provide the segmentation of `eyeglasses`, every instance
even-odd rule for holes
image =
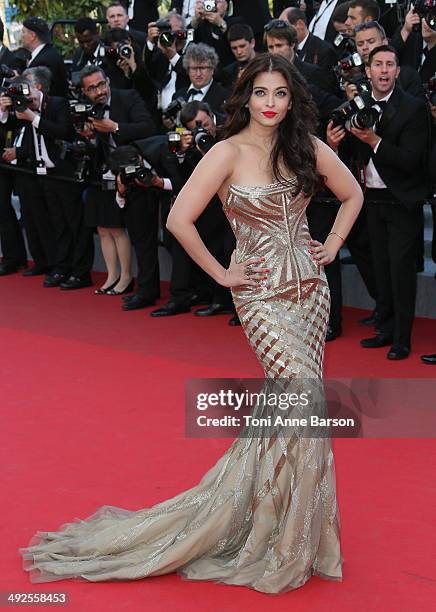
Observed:
[[[265,25],[264,27],[264,31],[266,32],[271,30],[272,29],[278,29],[289,28],[290,24],[286,21],[279,19],[274,19],[276,20],[272,20]]]
[[[103,80],[101,81],[95,85],[91,85],[84,90],[88,93],[94,93],[101,89],[103,89],[107,87],[107,80]]]
[[[207,65],[209,66],[190,66],[188,69],[188,71],[193,72],[202,72],[210,70],[213,70],[213,66]]]
[[[354,27],[355,34],[356,33],[360,31],[364,31],[368,29],[377,28],[375,29],[380,29],[380,25],[377,21],[373,20],[367,22],[365,22]]]

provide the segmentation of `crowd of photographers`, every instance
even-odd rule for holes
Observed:
[[[195,316],[231,315],[230,325],[239,325],[229,291],[213,283],[164,229],[169,207],[199,161],[219,137],[225,117],[225,103],[240,72],[259,51],[283,55],[304,76],[319,112],[319,136],[331,146],[359,180],[365,195],[365,204],[346,245],[377,308],[363,323],[374,326],[375,334],[360,343],[364,348],[390,347],[388,359],[405,359],[410,351],[417,273],[423,266],[423,204],[434,202],[436,163],[436,0],[419,0],[411,7],[374,0],[273,1],[273,17],[265,0],[174,0],[168,15],[159,18],[156,0],[136,0],[130,8],[116,1],[107,7],[105,32],[87,15],[74,22],[77,47],[71,60],[64,60],[54,46],[48,23],[32,16],[22,22],[22,48],[12,51],[2,44],[0,51],[2,86],[0,96],[0,132],[4,143],[0,170],[0,237],[3,256],[0,276],[22,271],[23,276],[44,275],[43,287],[71,290],[92,286],[91,271],[94,258],[94,231],[98,232],[108,277],[94,292],[98,295],[122,296],[123,311],[153,306],[160,295],[158,245],[162,242],[173,257],[169,301],[149,314],[154,317],[178,315],[199,304]],[[211,252],[227,267],[235,245],[233,234],[216,195],[197,221],[197,229]],[[323,242],[331,228],[339,204],[327,190],[314,198],[306,211],[312,236]],[[326,268],[332,299],[328,342],[341,335],[342,290],[339,258]],[[21,227],[10,200],[13,193],[19,196],[22,222],[34,264],[28,269]],[[137,257],[137,283],[131,276],[131,248]],[[435,363],[436,357],[428,354],[423,361]],[[433,240],[433,257],[436,262],[436,246]]]

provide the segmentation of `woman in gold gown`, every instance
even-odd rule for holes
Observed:
[[[235,305],[248,340],[270,381],[322,380],[324,343],[329,311],[329,292],[322,266],[333,260],[362,206],[362,193],[353,177],[328,147],[311,135],[315,127],[315,110],[299,73],[284,57],[264,55],[255,58],[242,74],[229,101],[225,137],[204,156],[180,194],[168,218],[168,228],[196,262],[219,283],[232,289]],[[342,562],[333,455],[330,438],[304,436],[298,428],[294,431],[276,429],[273,434],[267,430],[238,437],[197,486],[150,508],[134,511],[105,506],[85,520],[64,525],[58,532],[38,532],[28,548],[20,550],[34,582],[78,577],[90,581],[129,580],[175,572],[190,580],[207,580],[250,587],[265,593],[278,593],[302,586],[313,574],[332,580],[342,580]],[[238,242],[229,269],[225,270],[208,251],[193,224],[215,193],[219,195]],[[323,181],[343,203],[325,245],[310,239],[305,212],[311,196]],[[262,409],[256,405],[253,412],[261,415]]]

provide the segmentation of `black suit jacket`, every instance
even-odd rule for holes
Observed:
[[[223,114],[223,106],[225,102],[229,95],[229,91],[217,82],[213,81],[211,86],[202,101],[208,103],[211,109],[214,113]],[[189,97],[188,92],[191,87],[190,85],[189,87],[185,87],[175,92],[173,99],[180,97],[188,101]]]
[[[5,46],[3,46],[0,52],[0,64],[5,64],[10,68],[21,72],[23,65],[21,61]]]
[[[158,8],[159,0],[134,0],[133,18],[130,20],[129,24],[136,30],[146,33],[148,23],[155,21],[159,18]]]
[[[425,83],[436,73],[436,45],[427,54],[423,64],[421,65],[423,50],[423,40],[420,32],[412,32],[404,43],[398,30],[391,40],[392,45],[395,46],[399,54],[401,67],[407,65],[416,69],[419,73],[422,82]]]
[[[308,83],[312,84],[321,89],[332,94],[336,93],[337,87],[337,83],[332,71],[324,70],[320,67],[310,63],[301,61],[297,55],[294,56],[294,65],[304,77]]]
[[[420,99],[408,94],[396,87],[384,110],[381,122],[377,132],[382,139],[376,153],[368,146],[349,133],[339,148],[340,154],[352,169],[356,171],[356,164],[366,166],[371,157],[376,169],[383,181],[393,194],[395,198],[408,208],[412,209],[421,203],[428,195],[429,188],[428,177],[426,170],[428,157],[430,128],[428,112],[425,103]]]
[[[302,50],[297,54],[300,60],[316,65],[325,70],[330,70],[337,61],[337,56],[333,46],[329,43],[310,33],[309,34]]]
[[[332,44],[338,33],[334,27],[333,22],[331,16],[327,26],[325,35],[324,40]],[[335,8],[342,3],[348,1],[346,0],[338,0],[338,1]],[[333,11],[332,16],[334,12],[335,11]]]
[[[269,9],[268,0],[233,0],[233,8],[234,6],[233,15],[236,17],[242,17],[244,23],[246,23],[251,26],[255,34],[255,35],[263,32],[263,26],[271,20],[271,15]]]
[[[284,9],[291,7],[295,7],[295,0],[273,0],[273,14],[274,18],[278,18]],[[307,23],[309,23],[312,18],[314,14],[313,0],[305,0],[306,10]]]
[[[187,86],[190,82],[189,78],[183,66],[183,58],[181,53],[180,57],[175,66],[171,67],[170,62],[156,45],[151,52],[146,44],[144,47],[143,55],[144,63],[148,73],[159,90],[160,90],[167,84],[170,70],[176,72],[176,82],[175,87],[176,91],[181,88]]]
[[[28,65],[28,68],[40,66],[45,66],[50,69],[52,76],[52,80],[50,90],[50,95],[55,96],[63,97],[67,98],[69,93],[68,86],[67,71],[62,57],[52,45],[46,45]]]

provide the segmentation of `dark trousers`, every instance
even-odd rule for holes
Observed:
[[[192,294],[197,293],[208,298],[212,303],[232,304],[231,294],[228,288],[220,286],[203,272],[183,249],[178,242],[174,239],[172,250],[172,256],[173,264],[170,285],[170,293],[172,300],[178,303],[188,303]],[[201,238],[210,252],[224,267],[228,267],[235,242],[234,235],[218,201],[212,201],[199,217],[195,224]]]
[[[26,263],[27,257],[21,228],[11,202],[11,198],[13,187],[14,177],[12,172],[4,171],[0,171],[0,239],[3,258],[3,263],[13,265],[20,265]]]
[[[127,197],[123,215],[127,230],[136,255],[138,269],[137,278],[138,288],[137,293],[152,300],[157,299],[160,295],[160,287],[158,253],[158,218],[159,214],[158,195],[153,191],[147,191],[134,187]]]
[[[367,212],[363,207],[347,238],[346,243],[371,298],[377,301],[377,289],[371,251],[370,240],[367,224]],[[324,243],[334,222],[339,207],[333,203],[318,201],[312,201],[307,208],[307,215],[309,228],[312,238]],[[338,255],[333,262],[325,267],[325,271],[331,295],[331,304],[329,324],[335,328],[341,327],[342,295],[342,281],[340,263]]]
[[[84,225],[84,206],[82,198],[83,185],[47,178],[41,178],[40,181],[54,229],[56,252],[54,271],[59,273],[76,277],[81,277],[89,275],[91,271],[94,257],[94,251],[93,230]]]
[[[20,198],[22,216],[30,252],[37,267],[47,267],[53,269],[56,261],[56,249],[55,232],[43,187],[43,178],[35,176],[17,173],[17,192]]]
[[[379,320],[378,328],[384,334],[393,336],[393,344],[410,347],[411,333],[415,308],[417,277],[416,263],[421,233],[421,221],[422,213],[420,205],[410,210],[394,199],[388,190],[368,190],[364,197],[367,202],[368,224],[378,294],[377,307]]]

